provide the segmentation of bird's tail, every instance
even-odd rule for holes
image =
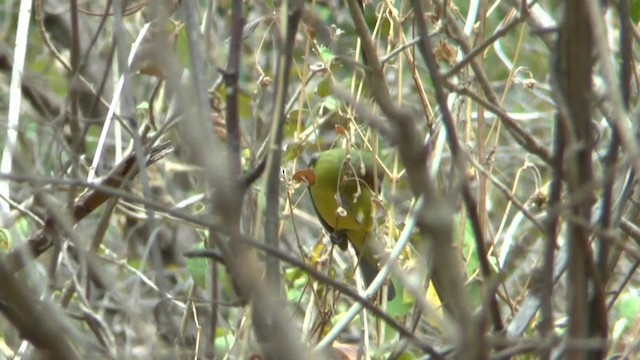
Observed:
[[[372,263],[365,258],[361,258],[359,252],[355,251],[360,259],[359,263],[359,267],[364,279],[365,283],[367,287],[371,284],[377,275],[379,271],[377,265]],[[393,300],[396,295],[395,288],[393,282],[390,282],[388,287],[387,294],[387,300]]]

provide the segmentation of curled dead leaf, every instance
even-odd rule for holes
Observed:
[[[348,134],[347,133],[347,129],[343,126],[339,124],[336,124],[335,126],[335,130],[337,134],[342,135]]]

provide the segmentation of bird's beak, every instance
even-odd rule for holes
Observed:
[[[316,180],[315,171],[311,168],[306,168],[308,169],[303,169],[293,174],[293,180],[302,183],[306,184],[308,186],[312,186],[315,184]]]

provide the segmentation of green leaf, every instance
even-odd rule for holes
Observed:
[[[148,102],[147,101],[143,101],[138,104],[137,103],[136,109],[140,111],[148,111],[150,107]]]
[[[324,98],[328,96],[333,94],[333,90],[332,83],[329,77],[328,76],[323,79],[323,80],[319,82],[317,87],[316,89],[316,93],[320,98]]]
[[[300,119],[302,125],[308,119],[312,116],[308,109],[294,109],[288,113],[284,127],[284,133],[286,138],[290,140],[295,139],[299,131],[298,126],[298,119]]]
[[[475,244],[475,237],[470,220],[469,220],[458,215],[454,219],[454,241],[458,244],[462,243],[463,255],[465,262],[465,270],[468,277],[471,280],[467,286],[467,291],[471,304],[475,307],[481,306],[482,300],[482,295],[479,280],[475,278],[479,269],[479,261]]]
[[[0,228],[0,254],[2,254],[6,252],[10,247],[10,243],[8,231],[7,232],[5,228]]]
[[[31,60],[27,59],[27,68],[35,73],[46,82],[47,89],[62,97],[67,96],[68,92],[68,84],[69,82],[66,77],[59,72],[55,66],[52,66],[51,58],[48,56],[44,57],[37,57]]]
[[[337,108],[337,102],[335,98],[333,97],[326,97],[324,101],[322,103],[322,108],[326,111],[335,111]]]
[[[319,48],[320,50],[320,54],[319,54],[325,64],[330,65],[335,56],[331,51],[331,50],[326,47],[322,45],[321,44]]]
[[[399,360],[413,360],[418,358],[413,354],[409,352],[403,352],[398,359]]]
[[[631,4],[630,10],[630,14],[632,21],[633,19],[634,24],[637,24],[640,20],[640,0],[634,0]]]
[[[466,264],[466,270],[467,276],[471,277],[475,273],[476,273],[479,267],[479,261],[477,255],[475,244],[475,238],[471,222],[466,218],[459,216],[454,217],[454,239],[457,243],[462,244],[463,250],[463,254]]]
[[[227,329],[220,327],[216,328],[215,345],[216,352],[220,354],[224,354],[228,353],[230,347],[234,341],[234,335]]]
[[[387,313],[394,318],[403,317],[409,314],[412,310],[415,304],[415,300],[409,294],[404,291],[405,290],[400,281],[394,281],[394,285],[396,289],[396,297],[391,301],[387,302]]]
[[[21,217],[14,225],[14,229],[20,237],[21,238],[28,238],[31,232],[31,229],[29,224],[29,220],[25,217]]]
[[[208,259],[197,257],[199,258],[186,258],[186,264],[187,268],[195,284],[203,288],[206,288],[206,275],[208,268]],[[204,242],[200,242],[196,244],[190,249],[193,251],[204,250]]]
[[[285,151],[285,161],[288,162],[300,157],[304,152],[304,147],[300,144],[296,142],[292,142],[292,143],[287,144]]]
[[[245,119],[252,119],[254,115],[253,112],[252,102],[252,98],[243,92],[238,92],[238,102],[239,114],[240,118]]]
[[[620,314],[620,317],[628,320],[633,323],[637,318],[638,314],[640,311],[640,297],[629,294],[624,294],[621,298],[616,304],[616,307]]]
[[[176,39],[176,51],[177,57],[182,65],[186,68],[190,67],[189,45],[185,27],[180,24],[176,24],[180,28],[177,32]]]
[[[297,131],[297,120],[299,116],[300,112],[301,111],[296,109],[291,111],[287,114],[287,117],[283,127],[283,133],[286,139],[292,139]]]
[[[284,278],[286,282],[289,286],[287,287],[286,296],[288,301],[293,302],[298,302],[303,295],[307,285],[309,281],[308,275],[303,271],[297,268],[290,268],[285,271]]]

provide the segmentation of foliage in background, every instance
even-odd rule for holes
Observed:
[[[592,89],[585,89],[585,106],[594,111],[588,122],[596,135],[590,152],[594,175],[588,189],[595,194],[590,218],[577,218],[571,207],[585,200],[566,187],[554,201],[551,184],[565,163],[554,169],[553,159],[564,103],[554,86],[558,29],[566,15],[558,1],[538,1],[522,14],[519,1],[453,1],[443,10],[439,2],[422,1],[433,51],[445,85],[435,84],[419,48],[415,6],[412,1],[364,1],[363,18],[384,69],[382,74],[393,104],[413,117],[412,132],[422,141],[428,175],[447,205],[425,198],[425,214],[443,214],[454,229],[452,248],[462,266],[464,295],[472,323],[459,325],[441,304],[428,280],[439,280],[430,266],[439,255],[422,246],[435,241],[412,227],[417,200],[401,149],[405,140],[388,136],[404,126],[387,117],[371,83],[370,64],[362,56],[362,42],[348,1],[324,0],[305,1],[301,22],[295,35],[284,114],[278,214],[268,214],[266,175],[249,184],[237,220],[238,235],[218,230],[232,208],[215,202],[233,193],[219,184],[240,183],[271,154],[278,63],[285,44],[286,12],[272,2],[243,1],[244,25],[239,63],[231,64],[234,1],[174,1],[126,2],[122,17],[116,16],[116,2],[35,1],[26,38],[16,33],[20,1],[5,1],[0,12],[0,110],[8,115],[10,100],[21,90],[17,144],[10,146],[7,136],[0,136],[1,151],[14,151],[14,166],[0,177],[10,188],[0,199],[0,265],[0,276],[17,280],[40,309],[51,309],[78,357],[94,354],[107,358],[247,358],[265,355],[257,319],[232,273],[229,256],[216,245],[226,242],[232,250],[247,238],[263,242],[268,216],[278,216],[278,250],[350,289],[362,289],[354,253],[334,248],[315,216],[305,185],[294,176],[306,168],[313,153],[336,146],[373,151],[384,174],[376,232],[378,240],[389,253],[406,229],[411,237],[391,275],[399,290],[395,300],[363,299],[396,323],[369,309],[343,325],[354,299],[283,257],[281,263],[281,288],[266,287],[283,303],[290,330],[309,352],[328,335],[333,326],[345,326],[330,347],[338,358],[441,358],[463,356],[454,352],[463,329],[473,333],[483,356],[526,358],[564,356],[570,338],[572,281],[566,274],[570,225],[586,224],[593,245],[586,246],[590,265],[607,276],[603,283],[587,286],[590,297],[597,287],[605,290],[607,346],[601,356],[632,356],[640,338],[637,266],[639,261],[634,167],[637,162],[612,126],[611,91],[595,63]],[[602,14],[615,66],[623,67],[622,33],[632,39],[631,60],[638,56],[640,1],[611,1]],[[20,351],[41,352],[39,337],[18,326],[25,310],[12,304],[16,297],[0,287],[0,358],[11,358]],[[237,95],[241,174],[231,174],[225,159],[232,159],[228,98]],[[136,172],[118,188],[99,182],[137,150]],[[436,91],[442,86],[463,154],[453,156]],[[22,88],[10,88],[16,42],[27,46]],[[636,114],[638,86],[634,61],[622,92],[631,99],[624,114]],[[609,178],[613,187],[612,225],[602,230],[599,218]],[[83,191],[109,194],[82,218],[76,214]],[[265,285],[262,265],[273,253],[247,250],[257,283]],[[53,239],[35,260],[20,252],[20,246],[32,246],[40,233]],[[206,85],[205,122],[198,122],[194,78]],[[146,168],[144,160],[152,146],[169,142],[174,150]],[[471,220],[478,218],[487,252],[479,251]],[[476,48],[493,34],[502,32],[469,61],[463,47]],[[467,183],[478,207],[470,215],[461,188]],[[185,258],[185,251],[214,250],[213,259]],[[498,331],[491,320],[493,295],[505,331]],[[215,141],[199,148],[191,134],[208,133]],[[508,120],[538,145],[538,153],[509,127]],[[0,132],[9,134],[7,116],[0,116]],[[621,151],[611,164],[606,163],[612,147]],[[555,265],[545,267],[546,254],[555,253]],[[552,237],[548,227],[554,217],[560,221]],[[609,248],[602,266],[600,240]],[[210,174],[230,177],[212,184]],[[13,260],[24,257],[26,266],[17,268]],[[638,125],[632,117],[626,127],[635,131]],[[200,55],[205,69],[193,68]],[[227,88],[233,75],[238,75],[235,87]],[[191,14],[197,18],[196,26],[188,27]],[[229,65],[237,66],[238,74],[228,74]],[[545,331],[545,315],[554,321]],[[621,27],[619,13],[629,26]],[[69,4],[78,5],[74,16]]]

